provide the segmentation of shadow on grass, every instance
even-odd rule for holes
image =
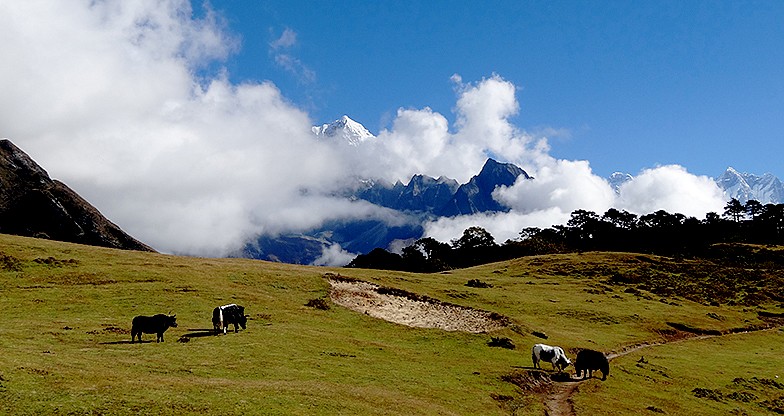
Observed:
[[[153,343],[156,341],[152,339],[149,340],[135,341],[133,342],[129,340],[106,342],[99,343],[99,345],[114,345],[133,344],[137,344],[142,343],[140,344],[149,343]]]
[[[188,329],[186,334],[181,335],[177,342],[185,342],[191,338],[195,338],[211,336],[215,336],[216,334],[213,329]],[[139,340],[134,341],[126,340],[119,341],[105,342],[100,343],[100,345],[122,345],[126,344],[147,343],[154,343],[156,339],[152,338],[153,339],[138,341]],[[171,337],[172,335],[167,336]]]
[[[188,329],[187,333],[182,335],[180,338],[197,338],[201,337],[214,336],[219,334],[220,332],[216,333],[213,329]]]
[[[537,368],[530,366],[510,366],[516,369],[525,370],[528,375],[534,379],[540,380],[544,379],[548,379],[553,382],[561,383],[578,382],[583,380],[578,378],[574,378],[572,374],[567,371],[558,372],[545,369]]]

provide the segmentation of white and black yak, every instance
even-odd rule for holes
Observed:
[[[535,344],[532,349],[532,359],[534,368],[542,368],[539,364],[540,361],[546,361],[551,363],[554,370],[561,371],[570,365],[571,361],[566,356],[564,351],[561,347],[542,344]]]
[[[234,333],[238,332],[238,325],[242,327],[242,329],[246,329],[247,317],[244,313],[244,306],[233,304],[229,304],[214,308],[213,313],[212,321],[215,333],[218,334],[222,330],[225,335],[230,324],[234,324]]]

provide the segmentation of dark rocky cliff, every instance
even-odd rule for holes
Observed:
[[[63,183],[50,178],[47,172],[25,153],[11,142],[3,138],[0,142],[0,233],[28,236],[98,246],[122,249],[146,251],[154,251],[152,248],[132,237],[106,218],[92,205]]]

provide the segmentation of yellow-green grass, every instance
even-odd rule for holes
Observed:
[[[760,323],[756,308],[703,305],[677,297],[663,298],[624,292],[623,287],[609,285],[602,265],[626,266],[637,255],[592,253],[527,258],[438,274],[416,274],[370,270],[320,268],[238,259],[207,259],[105,249],[0,234],[0,398],[0,414],[448,414],[507,414],[495,397],[519,395],[517,388],[501,378],[530,364],[530,346],[539,341],[562,346],[569,351],[585,347],[609,351],[640,342],[658,340],[670,321],[721,331]],[[324,311],[304,306],[309,299],[327,298],[329,289],[326,273],[335,273],[509,316],[514,325],[491,334],[471,334],[405,327],[337,307]],[[154,343],[155,335],[145,335],[145,344],[130,344],[130,321],[135,315],[176,312],[179,327],[167,330],[164,343]],[[211,327],[211,311],[215,306],[232,302],[244,305],[250,317],[247,330],[225,336],[199,336]],[[511,338],[517,350],[488,347],[491,336]],[[541,405],[533,400],[516,414],[542,414]],[[472,288],[464,285],[473,278],[494,285],[490,288]],[[580,394],[579,399],[588,408],[598,395]],[[772,357],[769,365],[781,368],[782,358]],[[778,305],[761,305],[770,312],[782,312]],[[609,386],[621,377],[615,370],[605,386]],[[547,341],[530,335],[536,331],[548,334]],[[771,331],[759,336],[781,341]],[[673,394],[670,400],[678,404],[683,398]],[[177,341],[189,333],[188,343]],[[695,349],[695,357],[705,353]]]
[[[574,397],[577,414],[652,414],[703,415],[769,415],[784,412],[784,372],[782,354],[784,343],[784,330],[775,330],[731,335],[706,339],[694,339],[637,350],[612,361],[612,382],[590,381],[580,386],[580,393]]]

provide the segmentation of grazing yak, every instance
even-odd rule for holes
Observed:
[[[163,333],[170,327],[177,327],[176,319],[176,315],[157,314],[153,316],[137,316],[133,318],[131,334],[132,335],[132,344],[138,335],[139,342],[142,342],[142,333],[152,334],[153,333],[157,334],[156,342],[164,342]]]
[[[550,346],[543,344],[535,344],[532,349],[532,359],[534,368],[542,368],[539,364],[540,361],[547,361],[551,363],[554,370],[562,371],[571,364],[571,361],[567,358],[563,349],[557,346]]]
[[[602,380],[604,381],[609,373],[609,363],[607,357],[601,352],[588,349],[583,350],[579,351],[576,358],[575,367],[576,372],[579,377],[584,378],[583,372],[585,372],[589,378],[592,377],[592,372],[595,370],[601,370],[603,375]]]
[[[212,321],[216,336],[222,328],[224,334],[226,334],[229,325],[233,324],[235,333],[238,333],[238,325],[242,327],[242,329],[246,329],[247,317],[244,313],[244,307],[240,305],[230,304],[217,307],[213,310],[213,314]]]

